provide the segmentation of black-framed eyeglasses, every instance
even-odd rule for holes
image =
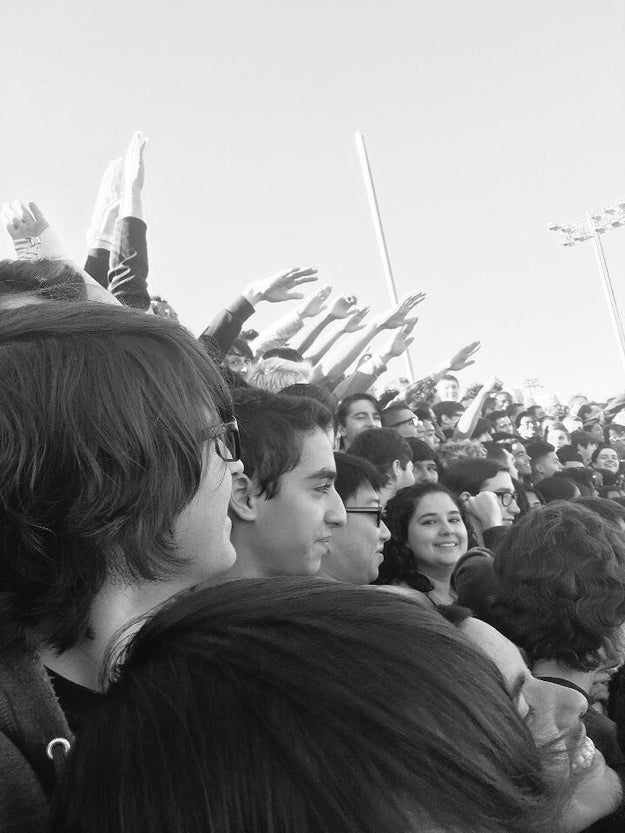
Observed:
[[[375,516],[377,526],[380,527],[383,516],[384,510],[382,507],[346,507],[346,513],[363,514],[369,514]]]
[[[210,428],[206,439],[214,441],[214,447],[217,454],[224,462],[237,462],[240,458],[241,448],[239,431],[236,419],[232,419]]]
[[[388,426],[390,428],[395,428],[404,425],[410,424],[416,426],[418,421],[417,417],[412,417],[408,418]]]
[[[515,501],[517,500],[517,494],[508,492],[495,492],[496,495],[500,500],[503,506],[507,508]]]

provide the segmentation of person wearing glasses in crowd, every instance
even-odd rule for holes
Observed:
[[[3,648],[0,665],[0,819],[7,830],[44,830],[46,809],[72,731],[89,722],[99,692],[103,658],[112,635],[182,589],[224,575],[236,561],[227,513],[233,477],[242,471],[229,392],[216,366],[199,343],[179,324],[127,308],[87,302],[57,302],[4,310],[0,314],[0,382],[4,393],[0,407],[2,524],[0,531],[0,628]]]
[[[323,557],[319,577],[363,585],[369,584],[377,578],[380,564],[383,559],[384,544],[390,537],[390,532],[382,519],[384,510],[381,502],[380,493],[387,479],[367,460],[347,453],[335,452],[335,459],[337,474],[335,487],[344,504],[347,515],[346,526],[334,530],[327,553]]]
[[[419,420],[411,409],[406,404],[394,404],[385,408],[382,412],[382,425],[387,428],[394,428],[403,438],[423,438],[424,431],[423,424],[419,425]]]

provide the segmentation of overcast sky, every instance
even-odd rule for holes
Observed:
[[[3,14],[4,109],[0,198],[38,201],[75,258],[82,258],[84,236],[101,173],[110,157],[121,154],[134,129],[149,135],[147,196],[152,291],[164,294],[195,333],[249,281],[292,265],[314,265],[338,293],[353,293],[379,310],[389,305],[354,144],[354,130],[365,133],[399,293],[427,290],[412,352],[415,370],[424,372],[467,341],[482,339],[478,363],[461,377],[467,384],[496,372],[511,389],[527,376],[537,376],[552,390],[605,396],[625,382],[590,242],[564,249],[546,228],[549,220],[570,221],[625,196],[625,6],[621,0],[527,0],[522,4],[496,0],[384,0],[217,2],[115,0],[99,6],[83,1],[35,2]],[[618,297],[625,312],[625,231],[625,227],[603,237]],[[253,322],[261,326],[286,308],[266,305]],[[11,251],[2,235],[0,257]]]

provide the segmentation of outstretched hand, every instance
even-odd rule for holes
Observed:
[[[125,153],[123,168],[124,186],[131,189],[141,191],[145,182],[145,166],[144,153],[148,140],[141,131],[136,131],[133,135]]]
[[[34,201],[29,203],[27,207],[21,200],[3,204],[0,214],[0,220],[13,240],[15,240],[40,236],[50,225]]]
[[[449,371],[454,371],[458,372],[470,366],[475,364],[475,360],[472,358],[481,347],[481,341],[475,341],[462,348],[448,360],[446,364]]]
[[[357,301],[357,297],[352,295],[348,296],[341,296],[337,299],[329,312],[329,316],[334,319],[344,319],[352,315],[355,311],[353,308]]]
[[[407,319],[404,324],[392,338],[384,352],[389,359],[402,355],[414,340],[414,338],[411,334],[419,318]]]
[[[305,268],[295,267],[250,284],[243,293],[253,305],[261,301],[273,303],[302,299],[304,296],[302,292],[296,291],[298,287],[317,280],[317,270],[313,268]]]
[[[352,309],[350,315],[343,326],[343,333],[355,333],[365,328],[365,324],[363,322],[370,310],[370,306],[366,306],[360,309]]]
[[[331,285],[324,285],[318,290],[306,299],[299,309],[300,318],[314,317],[318,315],[326,309],[326,302],[332,291]]]
[[[419,292],[408,295],[392,309],[383,314],[378,320],[378,326],[382,329],[395,329],[403,325],[412,309],[425,300],[426,294],[423,292]]]
[[[115,222],[119,208],[121,196],[121,186],[123,171],[123,161],[121,157],[117,157],[109,162],[101,179],[97,196],[89,227],[87,231],[87,244],[89,248],[96,248],[105,241],[111,244],[113,236]]]

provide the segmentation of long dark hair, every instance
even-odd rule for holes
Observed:
[[[438,493],[447,495],[461,512],[460,505],[452,493],[443,485],[432,483],[423,483],[401,489],[385,506],[385,522],[391,533],[391,538],[384,544],[384,560],[379,569],[379,575],[374,583],[380,585],[405,584],[423,593],[427,593],[434,589],[433,583],[419,568],[417,560],[407,545],[410,522],[422,498],[430,494]]]
[[[156,615],[135,637],[119,674],[95,716],[78,738],[53,810],[52,833],[215,833],[219,831],[254,831],[258,833],[393,833],[414,828],[415,820],[440,829],[482,830],[486,833],[538,833],[550,811],[539,754],[494,665],[448,623],[412,600],[381,590],[310,579],[274,578],[235,581],[186,594]]]

